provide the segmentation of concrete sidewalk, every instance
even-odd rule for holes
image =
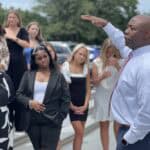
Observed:
[[[102,150],[102,146],[100,138],[100,132],[99,127],[96,127],[96,128],[92,130],[92,131],[85,135],[83,141],[82,150]],[[115,150],[116,148],[116,143],[113,132],[112,124],[111,122],[110,131],[110,145],[109,150]],[[64,145],[63,145],[61,150],[72,150],[72,142],[69,143]]]

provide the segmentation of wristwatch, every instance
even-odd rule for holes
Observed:
[[[126,146],[128,145],[127,141],[124,139],[122,139],[122,144]]]

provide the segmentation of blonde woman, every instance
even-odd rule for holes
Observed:
[[[118,78],[119,76],[119,71],[121,67],[120,66],[121,62],[120,55],[119,51],[117,50],[109,39],[106,39],[103,44],[102,47],[102,51],[101,56],[95,59],[93,63],[92,74],[93,82],[96,88],[96,91],[94,96],[95,116],[96,121],[98,121],[100,125],[100,133],[102,144],[103,150],[108,150],[109,148],[109,122],[113,120],[111,115],[109,106],[111,94]],[[117,124],[115,124],[115,136],[117,133]]]
[[[25,54],[28,69],[30,69],[30,62],[31,54],[31,50],[40,44],[43,40],[43,39],[40,27],[38,22],[34,21],[32,22],[30,22],[27,26],[27,31],[29,35],[29,37],[30,47],[24,49],[24,56]]]
[[[87,119],[88,111],[88,106],[90,98],[90,79],[88,65],[88,51],[85,45],[83,44],[78,44],[74,49],[71,56],[70,60],[64,63],[62,67],[62,72],[64,75],[66,79],[69,84],[69,86],[71,97],[70,112],[69,112],[71,123],[73,127],[75,133],[73,143],[73,150],[81,150],[82,142],[84,133],[85,123]]]
[[[10,58],[7,72],[10,77],[11,77],[14,87],[15,91],[17,90],[21,79],[24,72],[26,71],[27,67],[24,55],[23,54],[23,50],[25,47],[29,47],[28,36],[28,34],[26,30],[22,26],[22,22],[20,16],[18,12],[14,10],[10,10],[7,15],[6,17],[5,24],[5,36],[9,52],[10,56]],[[20,129],[20,124],[22,124],[21,115],[20,115],[23,111],[22,106],[20,105],[15,101],[9,105],[10,119],[10,123],[11,121],[12,125],[15,125],[16,131],[22,131],[21,127]],[[13,126],[10,133],[11,140],[10,138],[10,146],[13,147],[13,128],[14,130]]]
[[[24,72],[25,72],[27,68],[24,56],[23,55],[23,48],[28,47],[29,47],[28,36],[28,34],[26,30],[22,26],[22,24],[20,16],[18,12],[14,10],[10,10],[7,15],[6,19],[5,28],[5,36],[7,43],[10,55],[10,62],[8,68],[8,73],[12,79],[13,82],[15,87],[15,89],[16,91],[18,87],[22,76]]]

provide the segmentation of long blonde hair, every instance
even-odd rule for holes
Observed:
[[[113,51],[113,56],[118,59],[120,59],[121,58],[119,50],[115,47],[110,39],[106,39],[103,44],[102,47],[102,52],[100,57],[101,57],[103,64],[103,68],[107,67],[106,66],[106,62],[107,64],[108,58],[106,56],[108,50],[110,47]]]
[[[9,10],[6,17],[6,22],[5,20],[4,26],[7,27],[9,26],[8,21],[8,16],[11,14],[13,14],[17,17],[19,22],[18,22],[17,26],[20,27],[22,26],[22,21],[18,11],[17,11],[13,9]]]
[[[30,22],[27,26],[26,28],[27,32],[32,25],[36,25],[37,26],[39,30],[37,36],[36,35],[36,39],[38,42],[42,42],[44,40],[42,34],[39,23],[35,21],[34,21],[32,22]]]
[[[74,58],[74,55],[82,48],[86,49],[87,53],[87,57],[85,63],[85,64],[89,65],[89,52],[85,44],[81,43],[77,45],[76,45],[73,50],[69,59],[69,62],[72,62]]]

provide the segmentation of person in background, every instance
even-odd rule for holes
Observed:
[[[9,76],[4,72],[1,72],[0,70],[0,149],[5,150],[11,150],[12,148],[11,142],[13,137],[10,136],[10,130],[11,126],[9,118],[9,112],[8,105],[13,101],[14,95],[14,89],[13,84]]]
[[[73,150],[81,150],[84,133],[85,123],[87,119],[88,113],[88,108],[90,97],[90,78],[88,64],[88,51],[85,45],[83,44],[78,44],[73,50],[70,60],[65,62],[62,66],[61,70],[66,80],[69,84],[69,86],[71,97],[71,101],[69,114],[71,122],[72,125],[75,133],[73,143]]]
[[[30,47],[24,49],[24,56],[25,54],[28,69],[30,69],[30,62],[31,54],[31,50],[41,43],[42,41],[43,43],[43,39],[40,27],[38,23],[39,22],[37,22],[33,21],[35,22],[30,22],[27,26],[27,30],[29,37]]]
[[[106,39],[103,44],[101,49],[102,51],[100,56],[96,58],[93,62],[92,68],[92,72],[93,84],[95,85],[96,89],[96,91],[94,95],[94,116],[97,122],[98,120],[100,127],[100,135],[102,143],[103,150],[108,150],[109,148],[109,125],[110,121],[113,121],[113,118],[110,111],[110,103],[111,95],[113,91],[115,85],[119,77],[119,71],[121,67],[121,57],[119,52],[116,48],[112,43],[110,39]],[[114,123],[114,128],[115,134],[117,137],[117,130],[118,128],[117,123]]]
[[[4,38],[5,31],[0,24],[0,70],[1,72],[5,72],[8,68],[9,62],[9,57],[10,57],[8,48],[5,37]]]
[[[56,66],[56,68],[57,66],[59,70],[59,68],[57,62],[57,55],[55,50],[56,49],[52,46],[53,45],[48,42],[44,42],[43,44],[45,45],[49,52]],[[59,139],[56,150],[61,150],[61,142]]]
[[[112,95],[111,102],[111,106],[112,112],[116,121],[121,125],[118,132],[117,145],[117,150],[142,150],[140,149],[149,150],[150,148],[150,105],[149,101],[150,93],[150,84],[149,80],[150,68],[150,60],[149,62],[150,54],[150,16],[143,15],[139,15],[132,17],[128,23],[127,28],[124,35],[123,32],[116,28],[109,22],[105,19],[93,16],[84,15],[86,16],[82,16],[82,19],[89,21],[94,25],[98,27],[102,27],[111,39],[114,44],[119,50],[123,58],[127,58],[126,63],[120,75],[119,79],[115,88]]]
[[[5,31],[0,24],[0,149],[5,149],[3,150],[11,149],[10,138],[9,136],[10,130],[11,125],[9,119],[9,114],[8,105],[12,102],[14,94],[14,90],[12,82],[10,78],[5,72],[8,68],[9,62],[9,52],[6,41],[4,35],[5,35]]]
[[[31,67],[30,71],[25,72],[20,84],[19,88],[17,91],[17,101],[24,105],[26,110],[22,116],[24,119],[22,128],[26,131],[32,143],[35,150],[42,150],[40,149],[49,150],[55,150],[59,139],[62,123],[67,114],[69,110],[70,98],[69,87],[60,71],[56,68],[52,58],[45,46],[42,45],[35,48],[31,53]]]
[[[7,43],[10,55],[10,61],[7,72],[8,74],[11,78],[14,85],[15,91],[16,91],[19,85],[21,78],[23,74],[27,69],[27,67],[24,55],[23,56],[23,51],[24,47],[29,47],[28,36],[28,34],[26,30],[21,25],[21,19],[17,11],[13,10],[10,10],[7,15],[5,25],[5,36]],[[15,121],[15,125],[16,131],[21,131],[21,129],[19,126],[20,123],[23,118],[20,118],[20,113],[21,115],[22,109],[21,107],[15,100],[12,106],[11,104],[9,108],[10,110],[10,116],[11,122]],[[14,109],[15,111],[15,116],[14,113]]]
[[[55,63],[56,61],[57,63],[57,55],[55,49],[52,45],[52,44],[48,42],[47,42],[42,43],[46,46],[51,56]]]
[[[26,30],[22,26],[21,19],[17,11],[13,10],[10,10],[7,15],[5,26],[5,36],[7,43],[10,55],[10,61],[8,69],[8,73],[12,79],[13,83],[14,81],[15,90],[17,90],[19,83],[24,72],[27,68],[24,56],[23,55],[23,48],[25,47],[29,47],[29,43],[28,34]],[[17,68],[17,72],[16,70]]]

